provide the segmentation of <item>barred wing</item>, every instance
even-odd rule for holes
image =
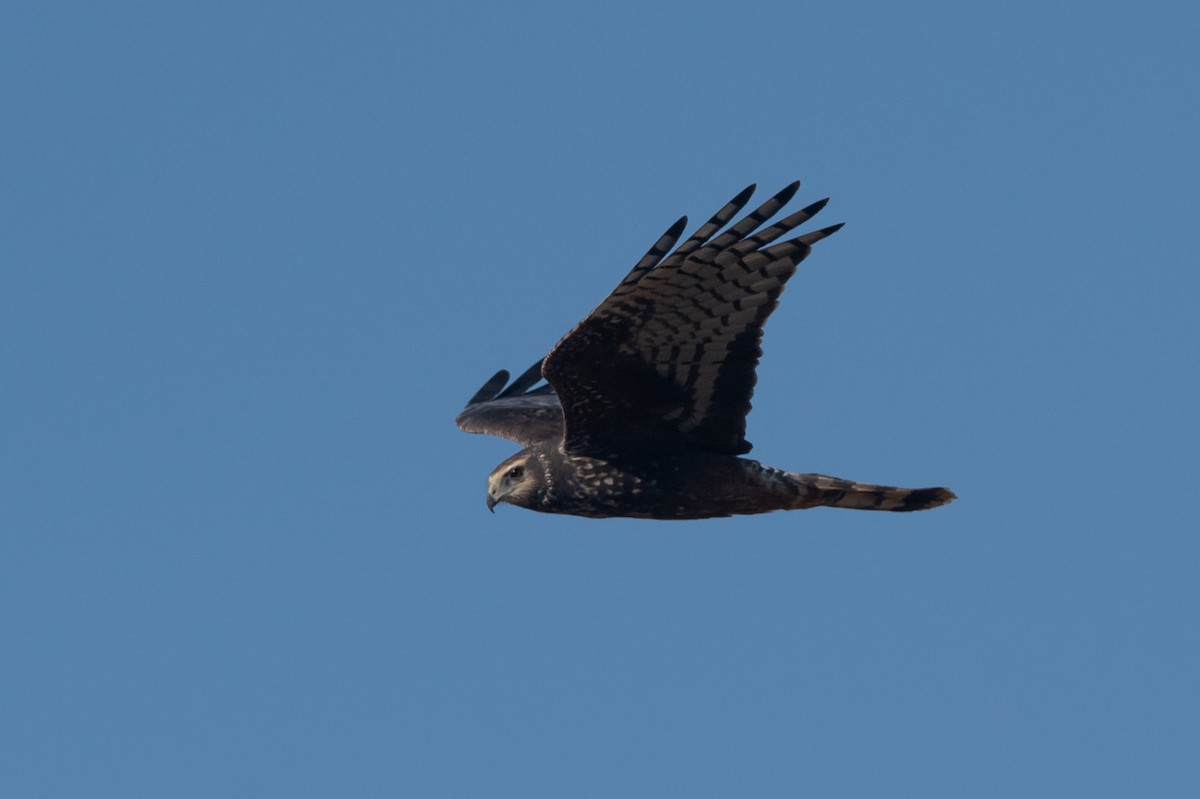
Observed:
[[[745,418],[750,409],[763,327],[785,284],[815,243],[841,228],[837,225],[772,244],[817,213],[828,200],[819,201],[755,233],[793,197],[800,184],[796,181],[725,231],[716,235],[747,204],[755,186],[745,189],[672,253],[687,220],[679,220],[631,271],[613,293],[556,345],[543,362],[543,373],[560,398],[564,417],[564,445],[567,452],[602,457],[637,457],[685,446],[738,455],[752,449],[745,437]]]
[[[557,397],[549,385],[532,388],[541,378],[541,360],[508,385],[509,373],[502,369],[479,389],[456,419],[456,424],[466,432],[487,434],[507,438],[525,446],[544,441],[559,441],[562,436],[562,411]]]

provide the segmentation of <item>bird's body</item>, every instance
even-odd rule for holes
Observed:
[[[814,243],[840,229],[841,224],[772,244],[825,206],[822,200],[754,233],[794,195],[796,182],[717,236],[749,199],[753,186],[741,193],[672,253],[687,220],[679,220],[641,260],[611,295],[537,363],[509,385],[508,372],[500,371],[480,389],[456,419],[462,430],[505,436],[526,447],[495,468],[488,481],[488,507],[504,502],[537,511],[595,517],[694,519],[823,506],[899,511],[922,510],[951,502],[955,494],[944,488],[905,489],[778,470],[741,456],[752,448],[744,436],[764,324],[785,284]],[[535,387],[543,376],[549,384]]]
[[[540,491],[529,494],[505,492],[499,485],[495,493],[511,503],[534,510],[594,517],[622,516],[652,518],[691,519],[762,511],[769,495],[773,509],[790,507],[800,497],[795,487],[789,485],[782,473],[772,472],[752,460],[695,450],[670,453],[658,458],[624,462],[570,454],[545,446],[526,448],[496,469],[503,475],[516,464],[523,464],[526,472],[535,468],[541,472]]]
[[[847,481],[825,475],[789,472],[765,466],[756,460],[698,450],[683,450],[652,459],[625,462],[568,454],[553,447],[542,446],[523,449],[499,465],[489,480],[489,507],[502,501],[532,510],[599,518],[618,516],[679,520],[717,517],[824,506],[884,510],[919,510],[943,504],[953,495],[941,488],[906,489]],[[518,468],[521,482],[538,490],[525,492],[504,483],[513,468]]]

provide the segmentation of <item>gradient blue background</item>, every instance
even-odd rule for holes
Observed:
[[[895,3],[747,4],[49,3],[9,4],[0,16],[0,238],[0,791],[4,796],[825,797],[1200,796],[1200,598],[1197,193],[1200,182],[1200,13],[1194,4]],[[952,486],[962,499],[938,512],[904,515],[825,510],[680,524],[559,518],[484,505],[484,477],[515,446],[457,432],[453,415],[496,368],[524,369],[601,298],[680,213],[698,223],[751,180],[770,192],[803,178],[802,201],[834,196],[820,221],[848,223],[804,264],[770,323],[749,435],[765,463],[871,481]]]

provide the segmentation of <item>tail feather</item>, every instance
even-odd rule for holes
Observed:
[[[934,487],[913,489],[856,482],[818,474],[792,474],[793,479],[798,480],[805,489],[801,507],[827,506],[841,508],[901,512],[925,510],[941,506],[957,498],[948,488]]]

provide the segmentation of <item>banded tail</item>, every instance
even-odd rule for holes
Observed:
[[[945,487],[935,487],[912,489],[855,482],[818,474],[803,474],[789,473],[789,477],[798,482],[804,490],[801,507],[824,506],[853,509],[904,512],[931,509],[951,502],[957,496]]]

